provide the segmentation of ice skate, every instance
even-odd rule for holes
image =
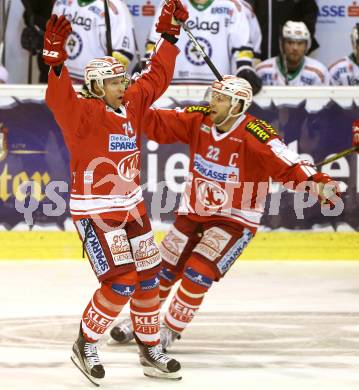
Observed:
[[[169,347],[171,347],[175,340],[179,340],[182,336],[180,334],[170,329],[165,325],[162,325],[160,331],[160,338],[163,349],[165,353]]]
[[[71,358],[72,361],[79,370],[88,378],[90,382],[97,386],[101,385],[100,384],[100,380],[105,377],[105,372],[104,368],[99,359],[97,349],[97,343],[92,343],[86,342],[82,333],[81,328],[79,334],[77,341],[73,344],[73,354]]]
[[[181,372],[181,366],[179,362],[172,358],[167,355],[163,352],[161,343],[154,346],[151,346],[143,344],[137,339],[140,351],[140,362],[143,367],[144,375],[149,377],[156,378],[170,379],[174,380],[178,380],[182,379]]]
[[[122,321],[117,325],[111,329],[110,334],[110,339],[108,339],[107,343],[108,345],[121,344],[127,344],[134,339],[134,335],[132,323],[131,319],[129,318],[130,319],[125,319]]]

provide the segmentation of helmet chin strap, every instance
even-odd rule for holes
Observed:
[[[233,103],[227,115],[223,121],[221,123],[217,124],[216,123],[216,127],[222,126],[222,125],[230,119],[232,118],[236,118],[242,115],[243,111],[243,106],[242,109],[239,113],[235,114],[232,114],[232,112],[236,105],[234,104]],[[239,103],[240,102],[236,103],[239,104]]]
[[[103,86],[103,80],[100,86],[100,84],[97,79],[96,81],[95,81],[98,87],[102,93],[101,94],[101,95],[98,94],[93,91],[91,87],[91,93],[98,98],[103,98],[105,96],[105,92]]]

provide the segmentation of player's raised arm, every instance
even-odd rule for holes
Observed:
[[[68,56],[65,50],[65,43],[68,37],[72,30],[70,22],[62,14],[59,18],[57,15],[52,15],[48,21],[46,25],[46,29],[44,39],[43,59],[46,64],[52,67],[60,66],[64,63]]]
[[[156,31],[162,35],[157,43],[153,54],[145,69],[136,77],[134,87],[127,92],[137,97],[138,106],[142,104],[143,108],[147,108],[163,94],[172,80],[175,64],[175,59],[179,51],[175,44],[177,42],[181,27],[177,21],[185,22],[188,18],[188,12],[183,6],[180,0],[168,0],[163,3],[162,10],[156,25]]]
[[[70,127],[76,131],[80,126],[82,116],[87,112],[81,107],[84,105],[82,99],[78,98],[76,93],[73,87],[66,67],[64,63],[68,57],[65,48],[65,44],[68,37],[72,30],[70,22],[63,16],[52,15],[47,24],[44,39],[43,59],[46,64],[50,66],[50,70],[48,80],[48,87],[46,91],[46,102],[50,109],[54,114],[57,121],[64,130]]]
[[[179,142],[189,144],[194,135],[199,128],[206,115],[210,114],[210,109],[208,106],[194,105],[182,109],[178,108],[174,109],[161,109],[151,108],[147,110],[145,114],[142,128],[148,139],[152,140],[160,144],[169,144]]]

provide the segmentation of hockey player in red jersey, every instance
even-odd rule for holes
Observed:
[[[79,95],[74,92],[64,61],[67,57],[64,46],[71,29],[70,23],[62,16],[52,15],[46,26],[43,56],[45,63],[51,66],[46,97],[46,101],[62,131],[71,158],[72,184],[70,208],[73,219],[93,269],[101,285],[89,302],[83,314],[78,338],[74,344],[72,362],[94,383],[105,376],[105,370],[98,357],[97,342],[125,305],[131,298],[131,316],[134,322],[136,338],[140,351],[140,361],[146,376],[174,379],[181,379],[179,362],[163,353],[160,342],[159,325],[159,276],[161,258],[154,240],[149,220],[144,206],[139,177],[140,165],[140,141],[144,112],[167,88],[171,80],[178,50],[175,45],[180,28],[176,19],[184,22],[189,16],[179,0],[166,0],[157,24],[157,30],[162,34],[148,67],[133,85],[129,86],[124,66],[112,57],[96,58],[89,63],[85,70],[85,91]]]
[[[160,251],[164,264],[161,272],[160,293],[162,302],[166,299],[174,283],[181,278],[180,284],[165,315],[161,336],[162,345],[166,348],[177,339],[196,314],[206,293],[214,281],[218,281],[224,276],[252,239],[260,223],[270,179],[302,192],[309,190],[323,202],[329,202],[331,207],[340,202],[337,184],[327,175],[319,172],[310,164],[302,160],[284,144],[273,127],[264,121],[246,113],[252,101],[252,89],[246,80],[232,76],[224,76],[222,81],[215,81],[212,85],[210,107],[191,106],[183,110],[168,110],[152,109],[147,112],[145,120],[147,137],[159,143],[183,142],[189,144],[190,154],[190,173],[182,204],[172,227],[160,245]],[[128,321],[124,321],[110,331],[112,338],[121,343],[129,341],[133,336]]]

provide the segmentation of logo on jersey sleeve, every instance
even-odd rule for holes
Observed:
[[[135,136],[131,137],[127,136],[128,135],[114,134],[110,134],[109,137],[109,151],[112,152],[120,152],[137,150],[136,138]]]
[[[202,131],[209,134],[211,130],[212,129],[208,126],[204,124],[201,124],[200,129]]]
[[[185,112],[192,113],[196,112],[200,112],[206,115],[210,114],[211,110],[209,106],[197,105],[191,105],[193,106],[188,106],[185,108]],[[211,129],[208,127],[207,125],[208,129]],[[206,126],[205,124],[204,126]]]
[[[268,141],[271,136],[278,136],[277,132],[270,124],[263,120],[256,119],[253,121],[249,121],[246,126],[245,129],[247,131],[257,138],[260,142],[265,143]]]
[[[189,40],[185,46],[185,55],[188,61],[192,64],[196,66],[201,66],[205,64],[205,62],[202,57],[202,56],[195,46],[193,44],[191,40]],[[208,40],[202,37],[197,36],[196,39],[199,44],[203,49],[205,53],[207,53],[208,57],[211,58],[212,56],[213,51],[212,46]]]
[[[198,172],[202,176],[206,178],[220,182],[233,182],[231,183],[239,182],[239,167],[223,166],[206,160],[199,154],[195,154],[194,159],[193,166],[194,164],[194,170]]]

